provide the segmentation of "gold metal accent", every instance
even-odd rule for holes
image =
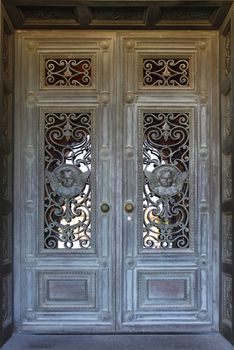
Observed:
[[[107,203],[102,203],[100,209],[101,207],[101,211],[104,213],[108,213],[110,210],[110,205]]]
[[[126,204],[125,202],[125,209],[126,213],[132,213],[134,210],[134,206],[131,202],[127,202]]]

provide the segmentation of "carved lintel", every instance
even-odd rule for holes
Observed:
[[[125,101],[127,104],[131,104],[133,103],[135,98],[135,94],[132,92],[130,91],[126,93],[125,96]]]

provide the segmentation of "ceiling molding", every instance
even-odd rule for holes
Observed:
[[[139,0],[130,1],[104,0],[81,1],[69,0],[5,0],[5,6],[10,17],[16,29],[61,28],[100,29],[183,29],[218,29],[225,17],[233,1],[161,1],[149,0],[145,1]]]

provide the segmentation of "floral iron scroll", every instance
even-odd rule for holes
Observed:
[[[143,198],[143,244],[144,248],[189,248],[189,187],[188,183],[189,171],[189,113],[144,113],[143,125],[144,129],[143,154],[143,167],[144,175]]]
[[[50,87],[67,87],[71,88],[78,87],[88,87],[92,85],[92,75],[91,77],[92,69],[92,65],[91,58],[74,58],[70,59],[66,58],[54,58],[52,59],[45,59],[45,86]]]
[[[45,243],[45,248],[49,249],[58,248],[77,248],[81,249],[90,247],[91,233],[91,186],[90,182],[91,166],[91,117],[90,113],[47,113],[45,117],[45,196],[44,200],[45,206],[44,223]]]
[[[188,87],[190,84],[190,75],[189,69],[190,65],[189,58],[177,58],[179,59],[171,58],[143,58],[143,85],[149,87],[165,87],[170,88],[177,87],[175,88],[182,87]]]

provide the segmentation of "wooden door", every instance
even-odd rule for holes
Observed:
[[[17,96],[16,103],[16,198],[20,198],[21,205],[16,207],[19,231],[15,233],[17,261],[16,272],[16,299],[23,301],[16,308],[17,327],[22,330],[65,333],[110,332],[146,332],[193,331],[217,329],[217,279],[218,210],[217,169],[218,164],[217,63],[217,34],[208,32],[131,32],[25,31],[17,33],[16,46],[18,68],[16,75]]]

